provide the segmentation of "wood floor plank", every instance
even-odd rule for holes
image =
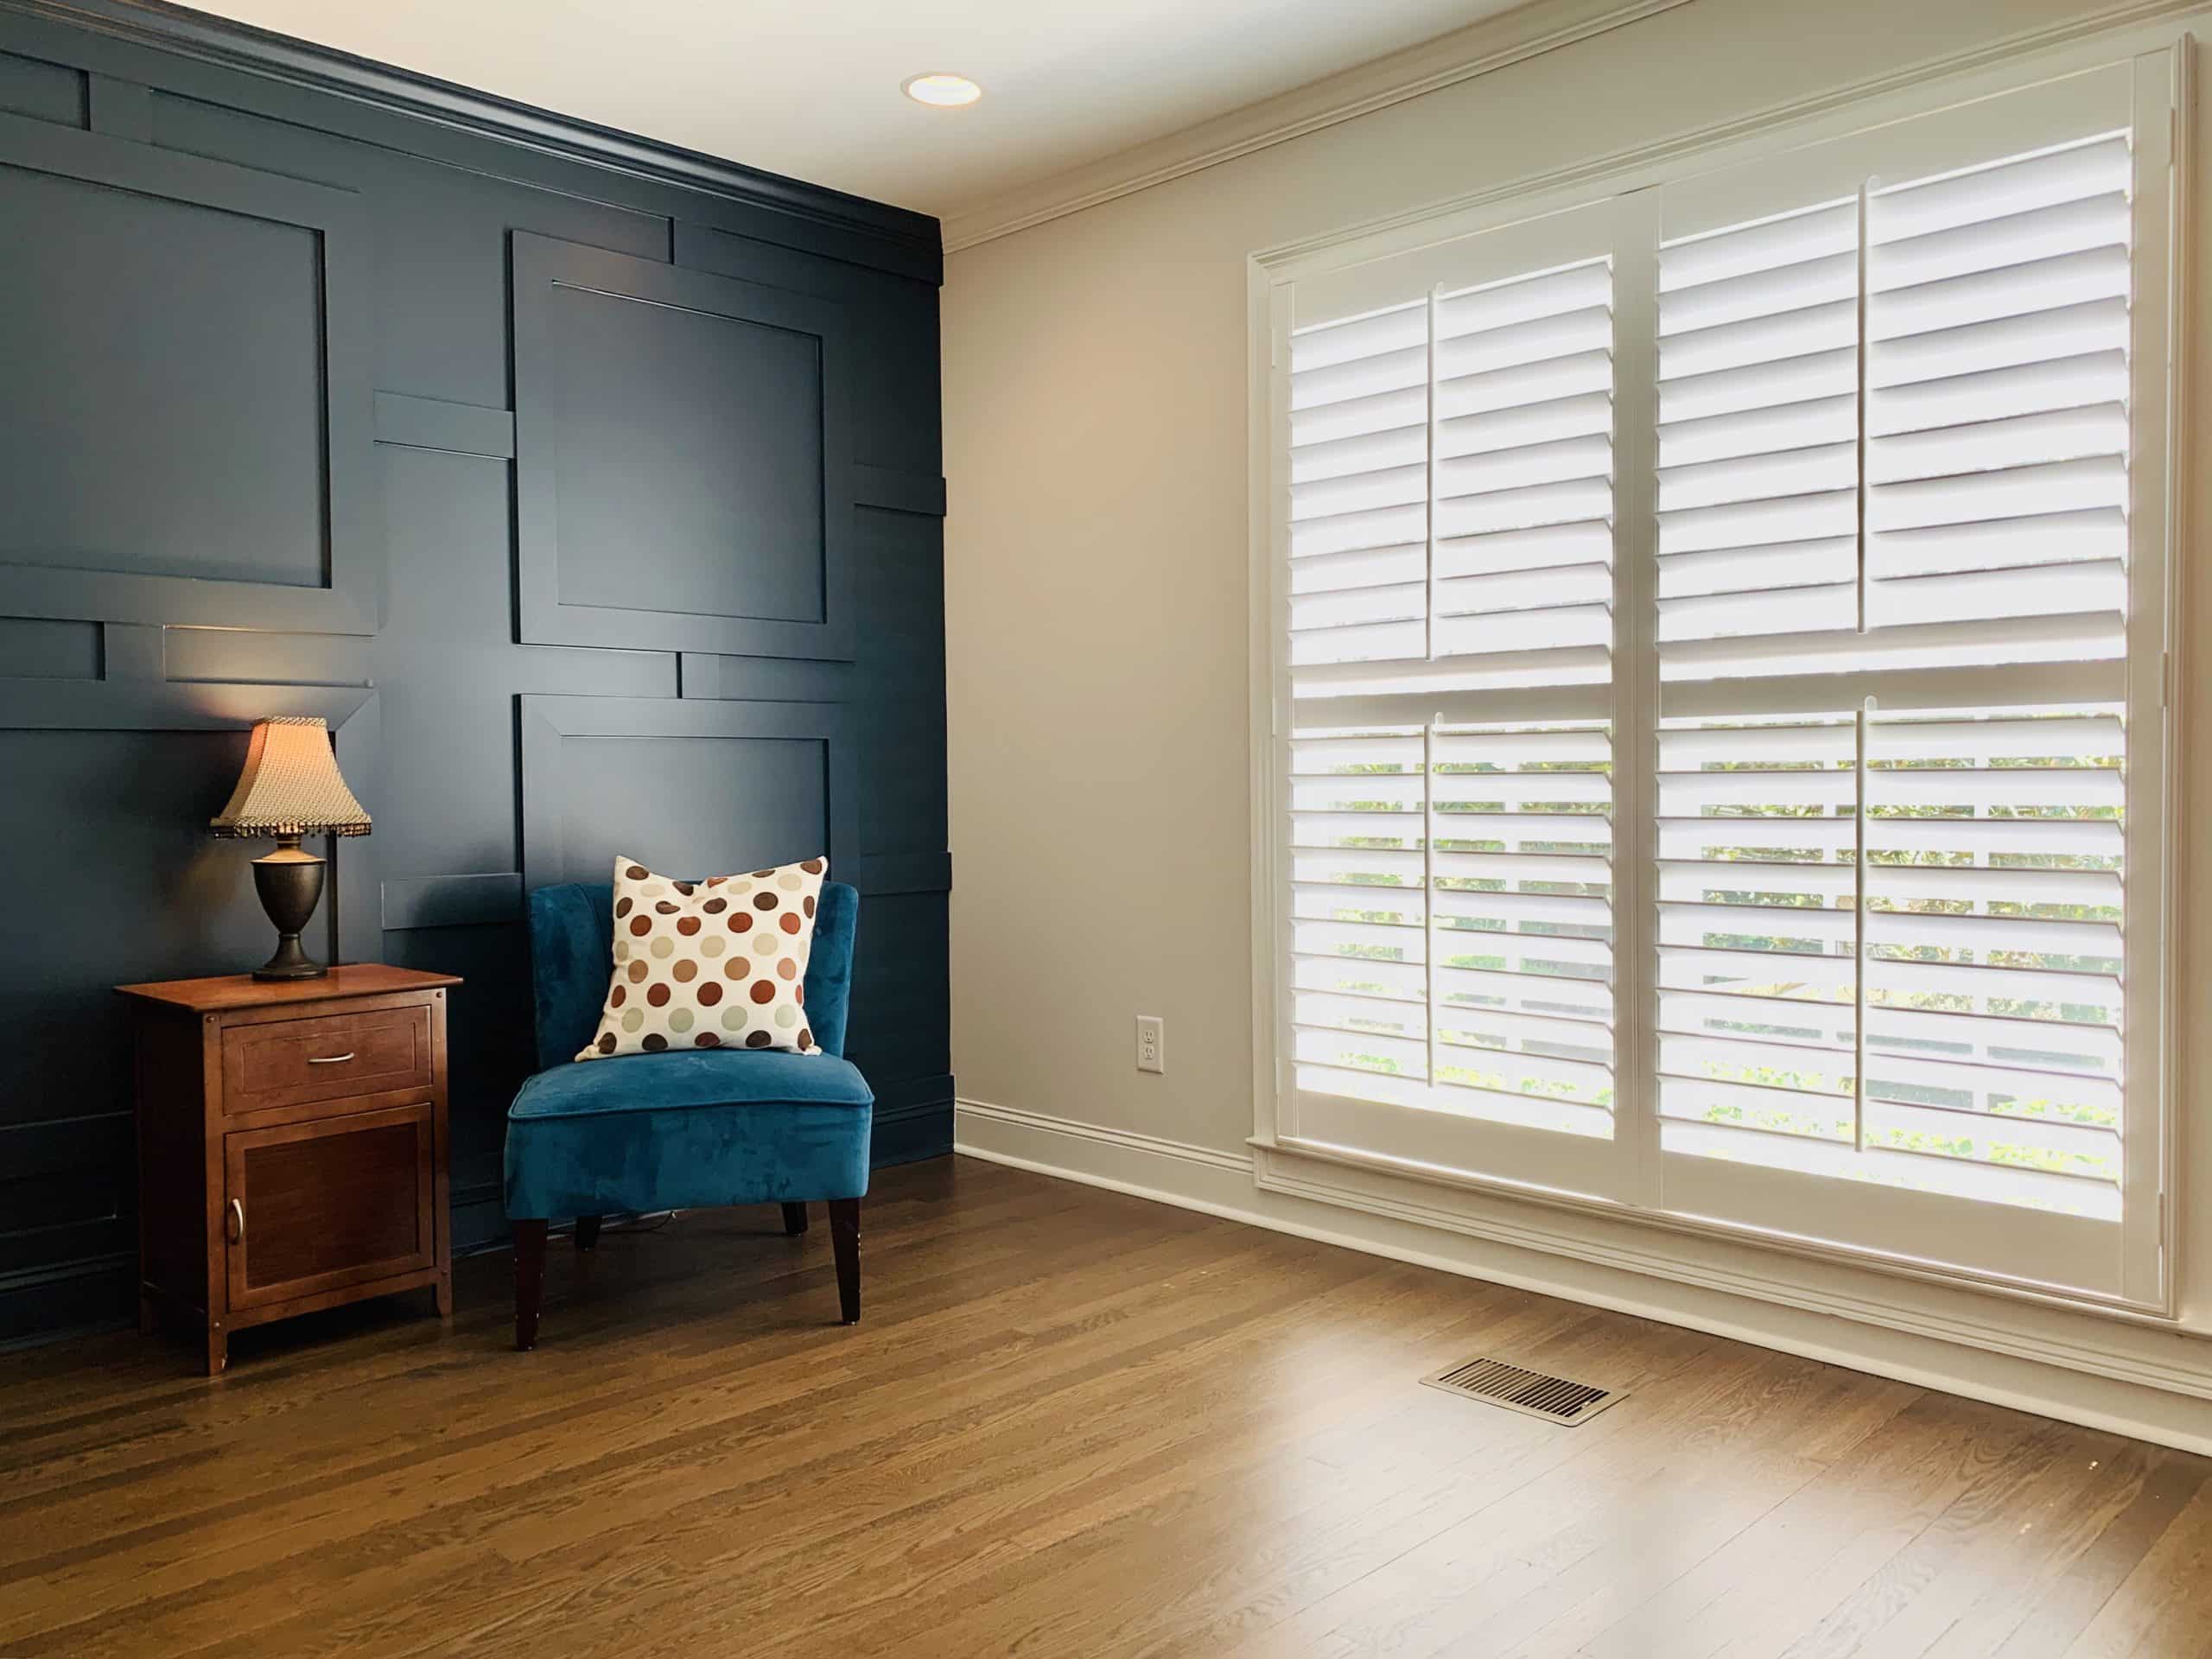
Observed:
[[[1324,1503],[1324,1522],[1292,1532],[1281,1544],[1269,1538],[1221,1571],[1220,1590],[1235,1589],[1200,1610],[1179,1638],[1157,1649],[1162,1655],[1211,1653],[1221,1641],[1242,1637],[1254,1653],[1268,1651],[1294,1637],[1287,1622],[1340,1618],[1337,1605],[1317,1615],[1318,1608],[1503,1494],[1527,1488],[1626,1431],[1602,1416],[1569,1437],[1541,1423],[1426,1391],[1416,1398],[1425,1452],[1414,1481],[1396,1485],[1376,1503],[1356,1508],[1338,1501],[1338,1482],[1365,1471],[1372,1460],[1357,1446],[1331,1465],[1307,1471],[1306,1491]],[[1702,1360],[1713,1348],[1710,1338],[1642,1326],[1632,1349],[1593,1346],[1621,1333],[1604,1317],[1577,1320],[1550,1337],[1526,1324],[1495,1323],[1470,1348],[1502,1348],[1570,1375],[1641,1361],[1636,1375],[1609,1368],[1608,1382],[1646,1388]],[[1550,1305],[1535,1298],[1531,1313],[1540,1317]]]
[[[2002,1455],[2025,1437],[2034,1421],[1946,1396],[1904,1389],[1901,1408],[1723,1554],[1708,1559],[1585,1646],[1586,1659],[1692,1659],[1777,1651],[1807,1630],[1960,1496],[1991,1455]]]
[[[2057,1460],[2071,1457],[2072,1430],[2053,1423],[2037,1429],[2001,1458],[1993,1458],[1955,1498],[1815,1627],[1786,1649],[1784,1659],[1836,1659],[1836,1656],[1875,1650],[1874,1638],[1914,1604],[1943,1582],[1976,1535],[1991,1526],[2012,1526],[2017,1516],[2032,1513],[2037,1488]]]
[[[1504,1654],[1520,1644],[1573,1652],[1618,1616],[1609,1609],[1617,1595],[1636,1601],[1690,1567],[1828,1465],[1802,1454],[1808,1445],[1835,1453],[1852,1442],[1834,1425],[1856,1421],[1858,1435],[1897,1408],[1896,1385],[1809,1362],[1751,1357],[1729,1345],[1677,1387],[1652,1389],[1571,1433],[1576,1440],[1628,1411],[1627,1421],[1612,1426],[1615,1443],[1596,1440],[1539,1483],[1503,1492],[1302,1619],[1311,1653],[1332,1656],[1385,1650],[1410,1656],[1449,1653],[1478,1638],[1487,1652]]]
[[[2212,1652],[2212,1486],[2203,1487],[2162,1534],[2075,1641],[2065,1649],[2067,1659],[2163,1659],[2170,1654],[2200,1659]]]
[[[80,1613],[69,1634],[81,1641],[93,1633],[105,1597],[143,1599],[151,1589],[181,1607],[197,1602],[212,1585],[248,1594],[293,1558],[312,1559],[324,1579],[343,1562],[371,1571],[391,1551],[411,1548],[425,1530],[486,1529],[547,1506],[567,1511],[578,1472],[635,1458],[638,1446],[671,1440],[679,1449],[723,1436],[770,1432],[806,1398],[836,1402],[854,1391],[848,1364],[823,1365],[812,1355],[825,1344],[849,1355],[833,1327],[816,1326],[792,1338],[748,1344],[738,1352],[672,1365],[645,1364],[622,1386],[609,1386],[588,1341],[572,1352],[569,1367],[540,1371],[527,1357],[505,1361],[514,1391],[492,1420],[463,1425],[472,1432],[438,1436],[431,1446],[391,1448],[372,1436],[344,1435],[326,1420],[306,1471],[285,1466],[283,1484],[246,1486],[254,1492],[111,1539],[98,1561],[86,1564],[71,1549],[28,1565],[66,1583]],[[200,1547],[180,1558],[172,1541],[188,1528]],[[818,1437],[794,1446],[791,1455],[819,1455]],[[266,1451],[278,1452],[290,1442],[263,1437]],[[893,1331],[912,1305],[878,1328]],[[504,1344],[503,1319],[493,1339]]]
[[[1997,1659],[2058,1659],[2082,1632],[2186,1506],[2212,1481],[2205,1459],[2146,1447],[2152,1463],[2129,1504],[2060,1575],[2039,1587],[2021,1610],[2022,1618],[1997,1652]]]
[[[828,1535],[805,1536],[781,1531],[772,1547],[732,1552],[725,1534],[711,1535],[712,1551],[698,1565],[716,1587],[699,1611],[741,1610],[757,1618],[765,1611],[815,1635],[820,1616],[835,1613],[849,1623],[869,1611],[870,1597],[815,1601],[815,1581],[887,1555],[900,1565],[883,1595],[893,1602],[911,1596],[914,1583],[963,1579],[997,1560],[1026,1560],[1043,1541],[1009,1524],[997,1528],[988,1549],[968,1549],[962,1540],[977,1530],[976,1497],[995,1507],[1009,1476],[1025,1489],[1025,1500],[1049,1512],[1054,1527],[1085,1512],[1084,1503],[1042,1472],[1101,1454],[1124,1465],[1097,1484],[1113,1502],[1126,1502],[1137,1483],[1127,1467],[1125,1421],[1147,1396],[1173,1398],[1183,1377],[1147,1365],[1146,1344],[1122,1350],[1126,1364],[1088,1362],[1076,1372],[1035,1376],[938,1429],[951,1451],[952,1472],[918,1487],[891,1470],[889,1479],[868,1479],[865,1513],[828,1505],[827,1514],[842,1524]],[[1294,1305],[1308,1319],[1327,1319],[1337,1299],[1373,1304],[1376,1294],[1357,1283],[1325,1295],[1303,1272],[1295,1288],[1275,1287],[1252,1312],[1271,1322]],[[1164,1419],[1187,1437],[1198,1427],[1222,1421],[1183,1414]],[[1189,1330],[1194,1364],[1221,1331]],[[1220,1454],[1225,1443],[1217,1440],[1171,1459]],[[1071,1424],[1091,1427],[1092,1443],[1067,1443]],[[1372,1279],[1379,1264],[1370,1262],[1355,1279]],[[1255,1291],[1270,1289],[1264,1276],[1249,1274]],[[699,1538],[696,1529],[685,1529],[677,1543]],[[970,1472],[980,1466],[991,1471],[982,1481]],[[787,1620],[776,1610],[792,1603]]]
[[[2077,1431],[2068,1437],[2065,1452],[2028,1493],[2025,1514],[2017,1508],[1992,1518],[1966,1552],[1948,1563],[1935,1586],[1904,1608],[1881,1631],[1881,1643],[1907,1659],[1987,1659],[2016,1630],[2041,1586],[2063,1574],[2133,1503],[2157,1449],[2114,1436]]]
[[[1698,1334],[983,1164],[950,1160],[883,1173],[868,1217],[868,1319],[838,1327],[826,1233],[786,1240],[772,1211],[706,1213],[553,1256],[541,1348],[513,1354],[502,1258],[459,1263],[460,1314],[443,1325],[409,1303],[365,1306],[240,1337],[226,1377],[199,1378],[181,1348],[118,1333],[0,1361],[0,1653],[82,1659],[567,1656],[1069,1656],[1071,1659],[1341,1659],[1352,1654],[1492,1659],[2159,1659],[2212,1650],[2212,1462]],[[1626,1401],[1570,1430],[1420,1387],[1421,1374],[1486,1352],[1630,1390]]]

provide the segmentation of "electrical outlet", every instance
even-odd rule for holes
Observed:
[[[1142,1072],[1164,1073],[1164,1020],[1159,1016],[1138,1015],[1136,1019],[1136,1068]]]

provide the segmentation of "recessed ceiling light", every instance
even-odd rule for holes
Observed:
[[[929,73],[914,76],[904,82],[902,89],[908,97],[922,104],[940,107],[956,107],[972,104],[982,97],[982,89],[978,84],[964,76],[946,73]]]

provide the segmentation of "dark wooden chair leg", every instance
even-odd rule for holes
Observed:
[[[518,1351],[529,1351],[536,1345],[542,1306],[549,1222],[540,1219],[515,1221],[512,1228],[515,1287],[515,1337]]]
[[[601,1217],[596,1215],[576,1217],[575,1226],[574,1237],[575,1248],[580,1251],[589,1252],[595,1249],[601,1230]]]
[[[785,1230],[788,1236],[798,1236],[807,1230],[808,1223],[805,1204],[786,1202],[780,1204]]]
[[[859,1255],[860,1202],[858,1198],[830,1199],[828,1206],[842,1321],[847,1325],[857,1323],[860,1318],[860,1259]]]

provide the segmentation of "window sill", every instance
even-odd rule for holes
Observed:
[[[1586,1261],[1769,1300],[1792,1300],[1775,1293],[1795,1283],[1785,1274],[1717,1268],[1666,1247],[1669,1237],[1713,1241],[1769,1255],[1881,1274],[1950,1291],[1994,1296],[2034,1306],[2091,1315],[2152,1331],[2190,1334],[2172,1306],[2054,1290],[1997,1276],[1938,1267],[1845,1245],[1505,1181],[1290,1137],[1254,1136],[1255,1179],[1259,1189],[1359,1210]],[[1600,1242],[1588,1230],[1548,1223],[1547,1217],[1596,1217],[1645,1236],[1633,1246]],[[1887,1324],[1888,1305],[1867,1299],[1863,1310],[1825,1309]],[[1435,1196],[1412,1198],[1361,1177],[1407,1183]]]

